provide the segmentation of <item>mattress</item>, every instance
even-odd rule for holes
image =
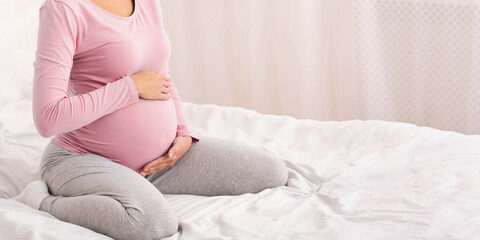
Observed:
[[[235,140],[261,148],[278,156],[286,163],[289,169],[289,177],[287,186],[266,189],[256,194],[246,194],[235,196],[215,196],[211,197],[182,194],[164,194],[178,215],[180,227],[178,233],[166,239],[408,239],[480,239],[480,135],[468,135],[405,123],[374,120],[320,121],[308,119],[298,119],[288,116],[263,114],[243,108],[183,102],[184,110],[187,123],[198,136],[211,136]],[[36,132],[32,120],[30,99],[5,102],[0,108],[0,239],[112,239],[106,236],[76,225],[61,221],[48,213],[33,209],[9,198],[18,195],[28,183],[39,178],[39,162],[43,150],[51,138],[43,138]]]

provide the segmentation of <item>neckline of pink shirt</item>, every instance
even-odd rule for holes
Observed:
[[[134,19],[137,14],[138,10],[138,4],[142,1],[134,0],[134,11],[131,15],[127,17],[116,15],[102,8],[90,0],[85,0],[88,2],[95,8],[99,10],[108,15],[117,19],[127,21],[125,20],[130,20]]]

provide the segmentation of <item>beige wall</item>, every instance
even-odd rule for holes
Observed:
[[[172,43],[171,72],[183,100],[196,103],[208,103],[249,108],[263,113],[291,115],[298,118],[329,119],[350,119],[355,117],[355,99],[344,96],[352,96],[352,5],[351,0],[322,1],[318,0],[244,0],[240,1],[226,0],[206,0],[202,1],[184,0],[162,0],[165,27]]]

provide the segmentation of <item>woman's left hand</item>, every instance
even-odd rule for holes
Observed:
[[[140,175],[144,176],[148,174],[152,174],[160,171],[165,168],[173,166],[177,160],[181,158],[189,149],[191,145],[192,141],[192,136],[179,136],[174,139],[173,144],[166,154],[152,161],[146,165],[140,170]]]

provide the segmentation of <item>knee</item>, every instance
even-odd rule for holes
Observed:
[[[285,186],[287,184],[288,176],[288,169],[285,163],[279,158],[274,155],[272,155],[269,162],[270,164],[268,168],[266,169],[269,176],[269,180],[270,186],[271,187]]]
[[[139,232],[143,232],[147,235],[145,237],[137,238],[138,239],[162,239],[174,235],[178,230],[179,224],[177,216],[173,214],[166,214],[162,216],[156,216],[156,218],[151,220],[149,224],[142,226]],[[145,226],[149,226],[146,229]]]
[[[153,221],[152,231],[156,234],[152,234],[156,237],[153,239],[161,239],[172,236],[173,235],[178,231],[179,226],[179,222],[177,216],[171,208],[168,208],[167,211],[162,211],[163,215],[161,216],[155,216],[157,220],[158,221]]]
[[[179,223],[178,218],[174,210],[168,202],[158,190],[154,189],[150,189],[150,192],[146,192],[141,195],[143,197],[133,197],[129,199],[129,204],[124,206],[126,211],[124,216],[128,216],[124,222],[127,227],[122,231],[126,236],[122,236],[122,239],[143,239],[147,240],[152,239],[162,239],[174,235],[178,230]],[[152,187],[146,185],[143,189],[148,189]]]
[[[271,153],[265,152],[262,159],[258,163],[262,164],[257,166],[262,169],[256,179],[254,184],[262,190],[266,188],[272,188],[281,186],[285,186],[287,184],[288,176],[288,169],[283,161],[279,158]]]
[[[130,229],[126,231],[128,236],[123,236],[122,239],[143,239],[148,240],[161,239],[169,237],[175,234],[178,230],[179,224],[177,216],[174,214],[173,210],[169,209],[162,208],[161,211],[156,211],[153,209],[146,211],[150,211],[158,213],[157,215],[151,214],[147,214],[139,221],[135,222],[131,222]]]
[[[145,210],[151,212],[145,216],[144,223],[137,232],[143,232],[147,236],[139,238],[134,239],[161,239],[172,236],[178,231],[179,223],[178,218],[172,207],[164,202],[160,205],[154,206],[150,209]]]

